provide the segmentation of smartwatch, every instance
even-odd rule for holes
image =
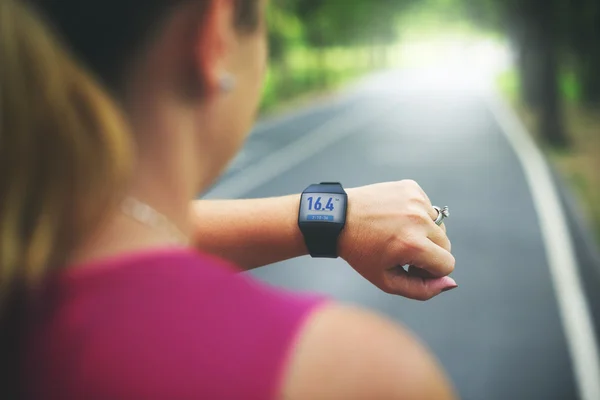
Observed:
[[[345,225],[347,208],[347,195],[340,183],[334,182],[324,182],[319,184],[314,184],[305,189],[301,196],[298,220],[298,224],[304,238],[305,243],[310,254],[314,258],[338,258],[337,248],[338,238]]]

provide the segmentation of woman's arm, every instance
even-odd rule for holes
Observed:
[[[412,335],[402,327],[385,318],[364,310],[338,305],[330,305],[314,313],[308,320],[300,335],[287,368],[284,384],[279,398],[291,400],[302,399],[324,400],[329,399],[359,400],[382,399],[409,400],[457,400],[453,386],[436,358]]]
[[[433,220],[438,216],[425,193],[415,181],[404,180],[348,189],[348,207],[346,225],[339,238],[338,251],[340,257],[349,263],[358,273],[385,292],[420,300],[426,300],[457,286],[455,281],[447,276],[453,271],[455,262],[444,226],[437,226]],[[231,261],[246,270],[307,254],[307,250],[297,223],[300,195],[293,195],[284,197],[244,200],[223,200],[219,201],[201,200],[194,203],[194,215],[196,219],[195,244],[198,248]],[[407,271],[400,267],[406,265],[415,266]]]
[[[200,249],[228,260],[247,270],[307,254],[302,235],[298,227],[298,212],[300,196],[295,195],[281,197],[243,200],[199,200],[194,203],[194,214],[197,219],[194,242]]]

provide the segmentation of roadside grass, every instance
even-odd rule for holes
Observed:
[[[513,106],[529,131],[574,192],[584,210],[585,215],[589,217],[597,242],[600,243],[600,182],[600,109],[587,109],[578,104],[579,90],[575,76],[566,72],[561,78],[561,90],[563,94],[565,105],[565,123],[567,132],[572,143],[570,148],[563,150],[554,149],[544,145],[536,133],[539,120],[535,112],[524,105],[519,100],[519,81],[515,71],[508,71],[499,77],[497,83],[500,90]]]

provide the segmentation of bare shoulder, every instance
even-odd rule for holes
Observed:
[[[287,400],[306,399],[354,399],[447,400],[456,399],[453,389],[437,361],[425,347],[404,328],[376,314],[352,307],[337,305],[331,305],[321,309],[310,318],[302,332],[287,370],[283,391],[283,398]]]

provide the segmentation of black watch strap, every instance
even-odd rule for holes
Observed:
[[[339,231],[334,230],[316,229],[312,232],[304,235],[305,243],[311,256],[317,258],[338,258],[337,243],[338,241]]]

